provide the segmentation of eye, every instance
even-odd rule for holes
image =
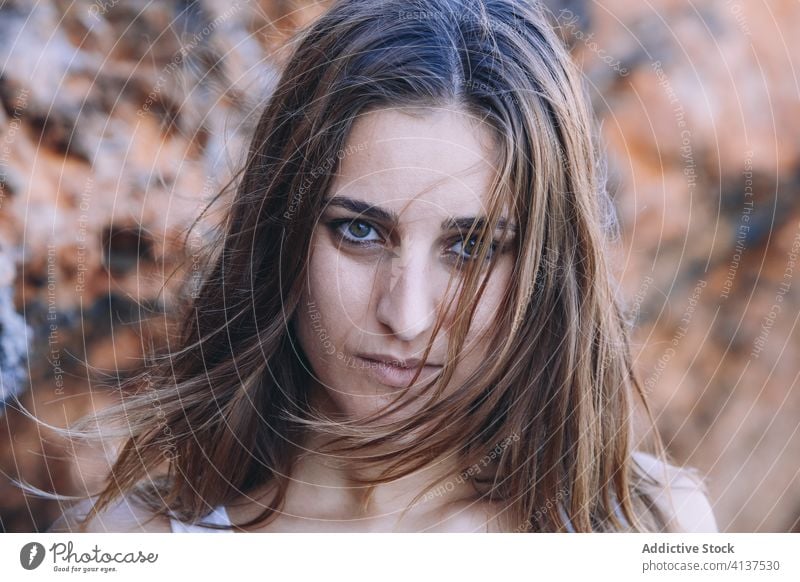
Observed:
[[[450,248],[457,249],[453,252],[457,255],[457,259],[475,260],[479,251],[478,244],[478,240],[477,235],[467,240],[465,245],[464,239],[460,239]],[[496,242],[493,242],[486,257],[487,261],[491,260],[498,246]],[[464,254],[465,250],[468,254]]]
[[[367,222],[362,220],[355,219],[353,220],[342,220],[331,223],[334,230],[344,241],[356,244],[361,244],[367,242],[375,242],[381,240],[375,228]]]

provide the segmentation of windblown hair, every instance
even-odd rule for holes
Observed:
[[[502,503],[504,531],[664,531],[674,527],[653,501],[660,482],[638,464],[633,453],[641,446],[666,459],[632,363],[628,337],[631,326],[623,301],[617,297],[608,248],[618,237],[581,74],[556,35],[542,5],[526,0],[345,0],[336,3],[301,34],[255,129],[225,222],[212,246],[201,285],[176,316],[176,343],[153,354],[152,362],[128,381],[129,396],[90,420],[125,439],[86,522],[122,495],[132,495],[156,514],[196,522],[214,508],[272,482],[275,495],[260,515],[240,527],[267,522],[281,512],[293,464],[310,429],[336,436],[331,451],[366,451],[363,463],[387,468],[371,485],[399,478],[447,454],[457,455],[464,469],[491,457],[491,464],[470,476],[477,498]],[[485,227],[475,236],[488,242],[504,207],[513,213],[519,227],[512,278],[491,331],[492,353],[462,387],[442,398],[442,390],[459,358],[487,274],[476,266],[463,273],[445,370],[422,412],[394,423],[353,427],[325,419],[309,407],[310,371],[291,326],[301,306],[312,235],[354,121],[368,110],[399,107],[462,109],[491,128],[497,145],[497,174]],[[646,439],[633,428],[640,414],[651,424]]]

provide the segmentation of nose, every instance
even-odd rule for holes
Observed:
[[[432,328],[436,320],[434,291],[425,252],[414,252],[409,246],[396,251],[389,259],[382,278],[389,283],[381,287],[381,294],[377,306],[377,317],[379,321],[390,328],[393,335],[399,339],[406,341],[412,341]]]

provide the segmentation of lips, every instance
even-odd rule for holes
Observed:
[[[385,355],[365,353],[358,356],[361,358],[403,369],[416,369],[422,362],[422,360],[418,358],[402,358],[389,355]],[[426,363],[426,366],[437,367],[441,367],[437,364]]]
[[[416,374],[421,360],[417,359],[397,360],[390,361],[373,359],[375,356],[369,357],[365,355],[356,357],[363,363],[362,369],[371,377],[382,384],[396,388],[401,388],[409,385]],[[425,365],[419,373],[418,382],[423,382],[429,380],[431,376],[437,374],[443,366],[433,365]],[[404,366],[394,364],[398,363],[407,364]],[[377,356],[385,358],[387,356]]]

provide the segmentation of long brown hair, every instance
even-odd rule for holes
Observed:
[[[409,473],[446,454],[456,454],[479,498],[503,504],[504,531],[662,531],[670,526],[652,501],[656,482],[635,461],[634,450],[641,447],[633,422],[640,413],[653,422],[631,362],[627,312],[617,293],[607,251],[615,236],[615,222],[580,73],[554,32],[540,3],[523,0],[346,0],[338,2],[303,32],[256,126],[225,222],[210,247],[201,285],[179,312],[169,346],[154,352],[152,362],[127,382],[130,394],[120,403],[70,428],[68,434],[82,434],[91,421],[103,426],[104,434],[126,437],[106,482],[84,524],[123,494],[132,494],[156,514],[196,522],[214,508],[272,482],[275,495],[262,513],[241,527],[272,520],[281,510],[299,445],[312,428],[334,435],[331,451],[368,451],[362,461],[386,469],[368,484],[389,481]],[[441,393],[459,356],[486,273],[477,268],[467,270],[461,281],[447,367],[421,414],[372,430],[330,421],[311,409],[307,392],[311,373],[290,325],[301,306],[312,233],[354,121],[367,110],[399,106],[460,108],[491,127],[497,142],[498,170],[487,221],[476,237],[488,242],[504,206],[512,212],[519,227],[512,280],[492,330],[492,353],[465,385],[445,398]],[[653,429],[648,446],[661,459],[667,458]]]

